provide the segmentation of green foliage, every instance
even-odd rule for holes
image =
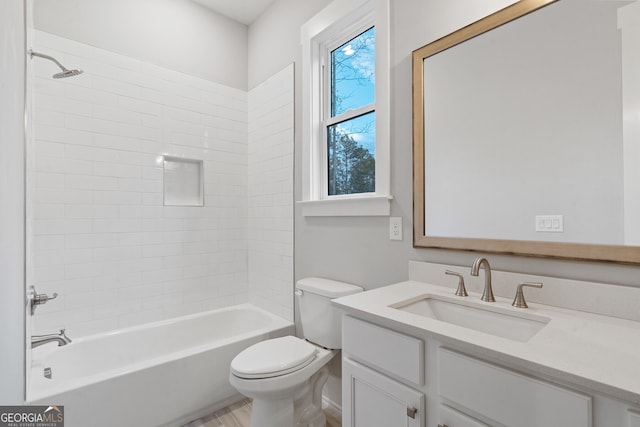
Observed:
[[[332,127],[329,132],[329,175],[328,179],[329,191],[329,195],[333,195],[367,193],[375,191],[375,158],[369,151],[361,146],[349,135],[343,132],[337,127]]]

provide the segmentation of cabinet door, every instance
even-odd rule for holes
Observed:
[[[424,427],[425,413],[425,397],[423,393],[419,392],[353,361],[345,357],[343,361],[342,373],[343,377],[343,427]]]

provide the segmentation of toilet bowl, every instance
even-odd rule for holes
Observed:
[[[363,291],[362,287],[320,278],[306,278],[296,282],[296,293],[300,314],[300,321],[305,339],[289,336],[263,341],[244,350],[233,359],[230,368],[230,383],[242,394],[253,399],[250,427],[325,427],[326,419],[322,409],[322,390],[329,374],[327,363],[337,354],[341,344],[341,311],[331,305],[331,299]]]
[[[253,405],[251,417],[251,427],[276,427],[295,426],[324,427],[326,422],[322,407],[322,388],[328,376],[328,369],[326,365],[336,354],[338,350],[328,350],[292,336],[285,337],[264,341],[253,346],[241,353],[239,358],[233,360],[231,366],[230,383],[242,394],[253,399]],[[278,357],[280,363],[274,363]]]

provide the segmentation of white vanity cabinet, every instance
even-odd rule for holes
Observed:
[[[441,342],[426,334],[401,328],[395,329],[357,318],[352,315],[345,315],[343,325],[343,427],[601,427],[640,427],[640,414],[634,406],[611,398],[563,384],[548,377],[542,379],[536,373],[513,369],[500,363],[493,363],[489,357],[462,351],[453,344]]]

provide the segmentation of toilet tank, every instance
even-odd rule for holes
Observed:
[[[296,284],[296,294],[303,335],[308,340],[314,343],[330,349],[341,349],[342,309],[332,306],[331,299],[362,292],[363,288],[350,284],[317,277],[301,278]]]

